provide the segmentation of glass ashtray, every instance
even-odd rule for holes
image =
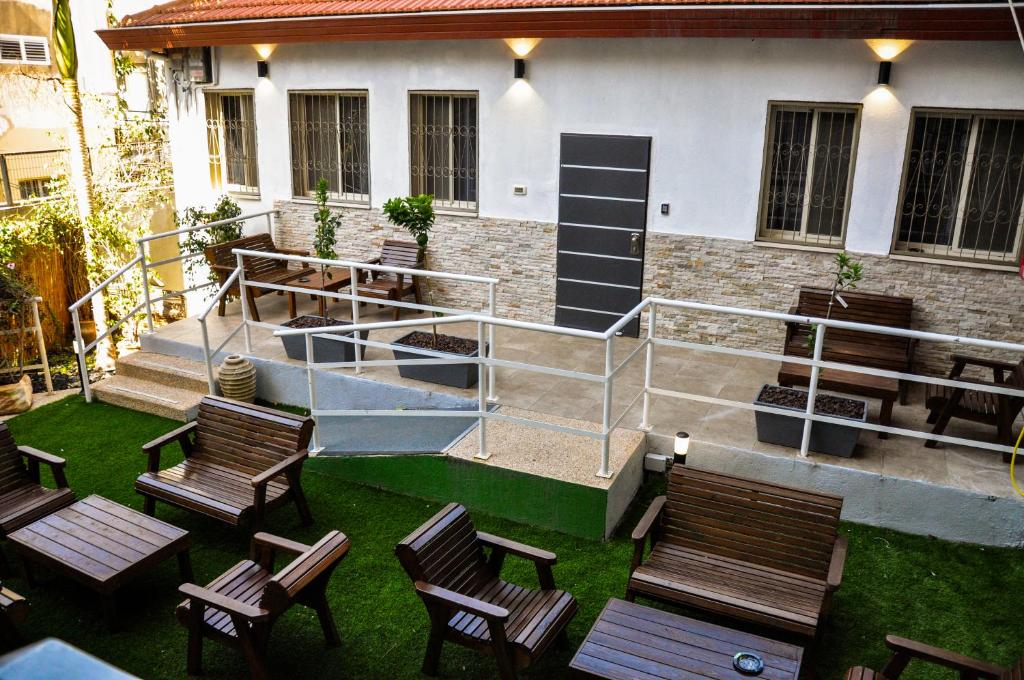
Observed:
[[[739,672],[745,675],[758,675],[763,671],[764,667],[763,659],[759,655],[749,652],[739,652],[733,656],[733,666]]]

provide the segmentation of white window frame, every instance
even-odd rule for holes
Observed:
[[[255,113],[255,101],[254,90],[238,89],[232,90],[204,90],[204,98],[216,97],[220,124],[218,126],[219,173],[220,185],[216,189],[225,191],[229,194],[245,197],[260,197],[260,184],[258,160],[258,134]],[[226,150],[222,96],[251,97],[253,103],[251,125],[252,129],[252,142],[254,146],[250,154],[247,149],[246,158],[253,158],[252,169],[254,185],[243,185],[228,182],[227,173],[228,164]],[[245,105],[240,108],[243,122],[245,119]],[[210,120],[207,115],[207,135],[209,131]],[[248,145],[248,138],[243,136],[243,143]],[[203,113],[209,112],[208,107]],[[206,142],[209,146],[209,137]]]
[[[288,110],[287,119],[289,143],[289,181],[292,198],[299,201],[309,201],[315,198],[315,187],[310,187],[310,195],[297,194],[295,190],[295,183],[291,164],[294,154],[291,113],[291,99],[293,95],[331,96],[335,98],[335,110],[340,126],[340,109],[342,97],[360,97],[365,100],[366,120],[366,186],[367,190],[365,194],[347,193],[343,192],[335,195],[328,193],[328,203],[333,205],[362,208],[368,208],[371,204],[372,184],[370,146],[370,109],[368,89],[342,89],[320,90],[301,89],[286,91],[286,99]],[[339,130],[336,145],[339,162],[342,157],[342,135]]]
[[[0,64],[19,64],[37,66],[49,66],[51,63],[51,57],[49,47],[49,41],[47,36],[4,34],[0,34],[0,41],[13,41],[18,43],[20,50],[22,56],[18,59],[7,59],[0,57]],[[45,56],[45,60],[41,61],[27,59],[26,42],[37,43],[42,46]]]
[[[769,101],[767,111],[761,189],[758,205],[758,218],[755,240],[763,242],[834,249],[844,248],[849,218],[859,139],[862,105],[853,103],[828,103],[789,101]],[[813,116],[810,136],[812,149],[808,151],[808,160],[805,175],[804,197],[799,231],[767,228],[768,209],[767,198],[771,188],[772,155],[774,151],[775,133],[774,114],[787,108],[808,110]],[[807,229],[812,200],[815,156],[813,149],[816,145],[820,113],[841,113],[854,115],[853,130],[850,145],[851,151],[844,200],[844,207],[840,234],[836,236],[816,234],[808,234]]]
[[[1015,268],[1020,264],[1022,243],[1024,239],[1024,207],[1019,215],[1013,247],[1008,251],[994,251],[959,247],[967,204],[964,198],[968,193],[974,168],[977,137],[979,133],[978,120],[1001,118],[1024,121],[1024,112],[975,109],[960,109],[921,107],[915,107],[911,109],[896,211],[893,237],[890,253],[902,257],[924,257],[948,259],[952,262],[981,263],[996,265],[1004,265]],[[914,140],[915,122],[918,114],[933,114],[956,118],[969,119],[970,123],[968,146],[965,157],[964,168],[957,194],[956,216],[949,245],[923,243],[899,240],[902,216],[902,207],[906,194],[911,151]]]
[[[474,90],[409,90],[407,99],[408,103],[409,185],[409,194],[414,192],[414,179],[412,171],[414,152],[412,137],[413,105],[414,98],[418,96],[457,97],[465,98],[470,97],[476,101],[475,144],[474,171],[476,176],[474,201],[457,201],[450,199],[440,201],[435,197],[434,205],[436,212],[467,215],[478,215],[480,200],[480,104],[479,92]],[[455,159],[455,136],[452,134],[449,146],[449,159]],[[449,106],[449,126],[454,126],[454,106]],[[454,176],[452,176],[448,194],[454,197]],[[458,203],[465,205],[454,205]]]

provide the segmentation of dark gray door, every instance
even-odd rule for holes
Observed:
[[[651,139],[646,137],[570,134],[561,134],[556,304],[556,324],[581,329],[604,331],[641,301],[650,149]],[[623,329],[623,334],[637,336],[640,320],[634,320]]]

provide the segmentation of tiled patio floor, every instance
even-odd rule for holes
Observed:
[[[863,431],[855,458],[845,459],[811,453],[811,461],[825,465],[837,465],[880,474],[964,489],[999,497],[1015,497],[1006,466],[998,453],[954,445],[925,449],[923,440],[893,436],[883,441],[873,433]],[[763,384],[775,382],[778,362],[690,350],[659,347],[655,358],[654,386],[744,402],[752,401]],[[669,452],[673,433],[684,429],[693,435],[695,447],[706,442],[782,457],[795,458],[796,450],[757,442],[753,411],[655,396],[651,416],[651,449]],[[602,388],[600,384],[519,370],[497,369],[497,391],[500,405],[595,422],[601,421]],[[604,351],[602,342],[507,328],[496,328],[497,357],[559,368],[600,373],[603,369]],[[619,416],[643,385],[643,356],[641,352],[615,381],[612,418]],[[893,425],[925,431],[927,413],[923,406],[923,390],[916,386],[907,406],[895,405]],[[473,397],[477,389],[461,390],[401,379],[394,367],[365,367],[363,378]],[[253,329],[253,354],[264,358],[288,361],[279,340],[266,330]],[[201,342],[200,325],[191,317],[158,330],[160,337],[197,344]],[[210,342],[217,344],[240,322],[240,308],[237,303],[229,305],[226,317],[209,317]],[[266,296],[257,301],[264,321],[279,322],[288,319],[284,297]],[[947,430],[948,435],[991,441],[995,430],[955,420]],[[637,339],[616,338],[615,355],[620,362],[637,346]],[[390,320],[391,316],[371,305],[360,312],[362,322]],[[442,332],[476,338],[476,327],[460,324],[445,326]],[[407,333],[408,328],[373,332],[370,339],[387,342]],[[636,428],[640,421],[640,401],[622,421],[622,427]],[[349,319],[348,303],[333,303],[329,314],[340,319]],[[388,350],[368,347],[365,359],[392,359]],[[308,299],[300,300],[299,313],[315,313],[315,304]],[[877,422],[879,402],[869,400],[869,422]],[[241,333],[229,345],[227,349],[243,351]]]

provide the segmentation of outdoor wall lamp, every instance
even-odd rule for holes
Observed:
[[[881,85],[889,85],[891,79],[892,63],[891,61],[881,61],[879,65],[877,84]]]
[[[686,432],[677,432],[674,439],[673,460],[673,464],[685,465],[690,442],[690,435]]]
[[[515,58],[514,61],[514,78],[519,79],[525,78],[526,72],[526,60],[522,58]]]
[[[257,74],[259,78],[269,78],[269,63],[265,60],[257,60]]]

